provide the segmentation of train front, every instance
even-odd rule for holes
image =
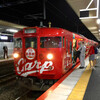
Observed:
[[[14,38],[15,43],[14,52],[14,60],[15,70],[17,75],[23,77],[35,77],[39,79],[59,79],[62,75],[62,62],[61,57],[62,59],[61,50],[62,45],[61,38],[59,31],[55,30],[56,29],[44,28],[40,28],[36,27],[34,28],[26,28],[21,31],[22,32],[15,33]],[[56,32],[56,36],[55,34]]]

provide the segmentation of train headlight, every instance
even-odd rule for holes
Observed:
[[[49,54],[48,53],[47,58],[51,60],[52,58],[53,60],[53,54]]]
[[[18,53],[14,53],[13,56],[14,58],[18,58],[19,56],[19,54]]]

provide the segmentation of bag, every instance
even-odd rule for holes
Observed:
[[[80,57],[80,53],[82,52],[78,51],[77,52],[77,57]]]
[[[77,51],[77,57],[80,58],[80,54],[82,49],[81,47],[80,50]]]
[[[98,51],[96,47],[95,50],[95,54],[98,54]]]

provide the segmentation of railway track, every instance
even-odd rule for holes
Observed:
[[[39,91],[38,92],[36,91],[32,92],[31,90],[27,90],[27,89],[20,86],[16,80],[16,76],[14,71],[14,67],[13,63],[7,64],[9,63],[1,65],[0,66],[0,88],[1,86],[0,93],[0,100],[36,100],[36,98],[37,98],[44,92],[42,91],[43,92]],[[6,99],[1,99],[4,98]],[[2,93],[2,97],[1,95]],[[12,98],[14,99],[11,99]]]
[[[8,62],[10,63],[4,63],[1,65],[0,66],[0,86],[3,85],[4,85],[9,82],[13,80],[16,80],[16,76],[14,70],[14,66],[13,62]]]
[[[41,95],[45,92],[41,91],[43,92],[39,91],[31,91],[29,90],[27,91],[23,94],[16,98],[15,100],[35,100]]]
[[[8,73],[10,73],[14,71],[14,63],[12,62],[13,63],[8,63],[10,64],[6,63],[4,65],[0,65],[0,76],[4,75]],[[0,63],[1,63],[1,62],[0,61]]]
[[[7,83],[13,80],[16,80],[16,76],[14,72],[13,72],[11,73],[10,73],[0,76],[0,85],[5,84],[7,81]]]
[[[27,91],[15,99],[16,100],[22,100],[23,97],[27,95],[30,91],[29,89],[28,91]]]

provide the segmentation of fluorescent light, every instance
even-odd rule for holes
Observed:
[[[98,28],[96,27],[90,27],[87,29],[92,30],[94,30]]]
[[[8,36],[0,36],[1,40],[8,40]]]
[[[100,19],[98,19],[96,20],[97,24],[100,24]]]
[[[2,34],[2,35],[13,36],[13,34],[4,34],[6,33]]]
[[[18,30],[14,29],[6,29],[6,31],[13,32],[18,32]]]
[[[98,33],[98,31],[92,31],[92,33]]]

